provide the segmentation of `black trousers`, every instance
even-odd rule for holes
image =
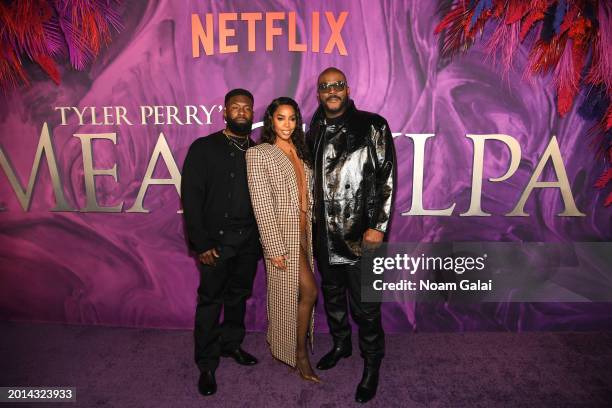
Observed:
[[[348,318],[347,296],[351,315],[358,326],[359,344],[361,355],[366,361],[380,361],[384,356],[385,349],[384,334],[381,318],[381,302],[362,302],[361,297],[361,262],[350,264],[330,265],[326,234],[317,228],[317,258],[317,266],[322,278],[322,289],[326,314],[329,328],[335,346],[351,342],[351,329]]]
[[[246,301],[251,296],[258,260],[261,256],[259,241],[250,240],[237,247],[224,250],[214,266],[199,264],[200,275],[194,329],[195,351],[195,361],[200,371],[214,370],[218,367],[221,352],[234,350],[240,346],[245,336],[245,328],[244,321],[246,309]],[[219,321],[222,308],[224,315],[223,323]],[[224,252],[232,254],[225,258]]]

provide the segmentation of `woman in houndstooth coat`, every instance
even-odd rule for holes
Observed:
[[[306,339],[309,332],[312,348],[314,308],[317,292],[313,269],[312,236],[311,218],[312,206],[310,158],[305,146],[301,115],[297,104],[292,98],[280,97],[271,102],[265,113],[262,141],[258,146],[248,149],[246,155],[249,191],[262,243],[267,273],[267,306],[268,324],[267,339],[274,357],[298,370],[303,379],[320,383],[310,364],[306,347]]]

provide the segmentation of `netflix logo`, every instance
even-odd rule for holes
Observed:
[[[276,12],[220,13],[216,14],[208,13],[202,17],[197,14],[191,14],[192,56],[198,58],[203,50],[206,55],[237,53],[245,50],[238,40],[239,37],[246,38],[246,51],[253,52],[264,50],[268,52],[280,48],[282,37],[286,37],[286,49],[291,52],[322,52],[330,55],[334,51],[343,56],[348,54],[342,34],[342,30],[347,20],[349,11],[342,11],[337,16],[332,12],[327,11],[322,13],[318,12],[312,12],[309,17],[300,21],[296,12]],[[298,26],[304,30],[303,38],[299,38]],[[323,33],[329,32],[329,37],[321,38]],[[258,44],[257,37],[262,40]]]

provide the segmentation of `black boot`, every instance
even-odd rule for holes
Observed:
[[[338,362],[342,358],[346,358],[351,356],[352,352],[352,346],[350,340],[334,346],[332,350],[323,356],[319,361],[316,367],[321,370],[327,370],[333,368]]]
[[[377,389],[379,377],[379,372],[381,361],[379,358],[374,360],[364,360],[364,369],[362,378],[356,390],[355,400],[360,403],[366,403],[375,397]]]
[[[198,389],[201,395],[206,396],[212,395],[216,392],[217,388],[216,380],[214,371],[210,370],[211,371],[205,371],[201,372],[198,384]]]

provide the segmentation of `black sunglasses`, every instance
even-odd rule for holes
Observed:
[[[329,92],[332,88],[338,92],[345,90],[346,86],[346,82],[341,80],[340,81],[325,83],[319,83],[318,86],[318,90],[321,92]]]

